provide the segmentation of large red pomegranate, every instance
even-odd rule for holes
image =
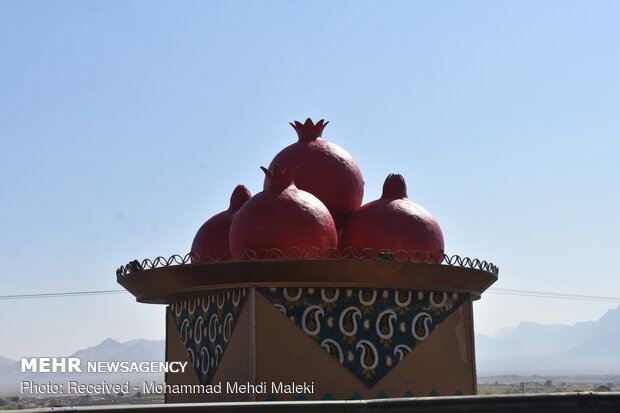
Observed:
[[[303,124],[297,121],[291,124],[298,134],[298,142],[291,144],[278,153],[269,166],[270,171],[276,164],[282,169],[299,166],[295,179],[295,184],[298,188],[311,193],[321,200],[330,211],[338,228],[342,228],[350,214],[360,207],[363,198],[364,184],[362,175],[357,165],[349,153],[339,146],[321,138],[324,128],[328,123],[322,119],[315,124],[309,117]],[[268,182],[265,178],[265,188]]]
[[[351,215],[343,232],[341,242],[343,248],[352,247],[358,250],[369,248],[376,251],[385,250],[396,251],[403,250],[407,252],[418,251],[423,254],[431,253],[434,257],[427,256],[424,260],[428,262],[438,262],[442,260],[444,249],[443,235],[438,223],[430,213],[407,198],[406,184],[404,178],[398,174],[390,174],[385,181],[381,198],[364,205]]]
[[[294,175],[297,168],[286,168],[281,171],[278,165],[274,165],[270,170],[261,167],[266,176],[265,189],[246,202],[234,217],[230,231],[229,241],[231,252],[234,257],[243,257],[243,250],[258,250],[277,249],[287,252],[289,248],[296,247],[302,251],[314,247],[322,251],[328,248],[335,248],[337,244],[337,237],[334,221],[325,205],[316,197],[308,192],[298,189],[294,182]],[[259,259],[264,257],[264,250],[258,253]]]
[[[229,249],[229,230],[234,216],[244,203],[251,198],[251,192],[243,185],[238,185],[233,192],[230,199],[230,204],[228,209],[213,216],[202,225],[196,234],[193,241],[191,249],[191,262],[203,262],[212,261],[219,258],[224,259],[226,253]]]

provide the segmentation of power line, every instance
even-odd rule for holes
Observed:
[[[590,301],[613,302],[620,302],[620,297],[592,296],[588,295],[584,295],[561,293],[557,293],[536,291],[496,288],[488,288],[487,293],[521,296],[548,298],[564,299],[577,300]]]
[[[518,296],[575,300],[609,302],[620,302],[620,297],[594,296],[563,293],[558,293],[538,291],[497,288],[489,288],[487,292],[493,294],[498,294]],[[123,289],[117,289],[115,290],[104,290],[86,291],[64,292],[31,294],[9,295],[0,296],[0,300],[14,300],[23,299],[46,298],[53,298],[77,296],[109,295],[114,294],[124,294],[129,293]]]
[[[8,295],[0,296],[0,300],[30,299],[33,298],[50,298],[59,297],[82,296],[103,295],[114,294],[127,293],[127,291],[122,289],[116,290],[109,290],[87,291],[65,292],[50,293],[30,294],[12,295]]]

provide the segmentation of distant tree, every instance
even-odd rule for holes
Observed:
[[[547,387],[552,387],[553,385],[552,380],[549,379],[545,381],[544,386]]]
[[[13,402],[17,402],[19,401],[19,397],[18,396],[14,396],[9,399]]]
[[[124,394],[123,392],[119,392],[118,391],[117,396],[121,397],[125,395]]]
[[[141,398],[139,397],[143,397],[143,395],[141,391],[139,391],[136,393],[136,397]]]
[[[2,398],[0,398],[0,406],[5,406],[7,405],[7,401]]]
[[[598,392],[610,392],[611,388],[604,385],[602,385],[594,388],[593,387],[593,391]]]

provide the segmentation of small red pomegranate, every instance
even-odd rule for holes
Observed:
[[[351,215],[343,232],[341,243],[342,248],[351,247],[361,250],[365,248],[370,248],[376,251],[384,250],[396,251],[403,250],[407,252],[418,251],[423,254],[432,253],[435,259],[427,257],[423,260],[430,262],[439,262],[443,259],[444,246],[443,235],[438,223],[430,213],[407,198],[406,184],[404,178],[398,174],[390,174],[385,180],[381,198],[364,205]]]
[[[344,225],[348,216],[360,206],[362,202],[364,189],[364,183],[362,175],[357,165],[350,154],[339,146],[321,138],[324,128],[328,123],[322,119],[315,124],[309,117],[303,124],[297,121],[290,124],[298,134],[298,142],[292,144],[285,148],[276,155],[269,166],[270,171],[276,164],[282,169],[300,166],[295,176],[295,184],[298,188],[311,193],[322,201],[329,210],[333,217],[337,227],[341,229]],[[264,188],[268,182],[266,177]]]
[[[298,189],[294,182],[295,167],[281,170],[277,164],[270,170],[261,167],[266,176],[265,189],[243,205],[234,218],[231,226],[229,240],[230,247],[233,257],[242,257],[243,250],[264,250],[276,248],[286,252],[290,247],[297,247],[302,251],[314,247],[322,251],[328,248],[337,248],[337,237],[334,221],[325,205],[316,197],[308,192]],[[263,259],[264,253],[259,253],[258,257]]]
[[[194,238],[191,249],[191,262],[205,262],[212,261],[220,257],[224,259],[225,254],[229,249],[229,230],[234,216],[244,203],[251,198],[251,192],[243,185],[238,185],[231,195],[229,208],[225,211],[219,213],[207,220],[199,229]]]

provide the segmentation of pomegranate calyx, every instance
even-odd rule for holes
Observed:
[[[297,133],[300,142],[310,142],[315,140],[321,137],[325,127],[330,121],[325,122],[324,119],[319,120],[315,125],[311,119],[312,118],[308,118],[303,124],[298,121],[294,121],[294,123],[288,123],[293,127]]]
[[[232,212],[235,212],[239,210],[243,204],[251,198],[251,194],[248,188],[243,185],[238,185],[233,192],[230,198],[230,202],[228,210]]]
[[[403,176],[399,174],[389,174],[384,183],[383,188],[381,199],[396,199],[407,198],[407,190],[405,181]]]
[[[260,167],[266,175],[266,181],[265,190],[282,190],[291,186],[295,186],[294,179],[297,171],[299,167],[299,165],[287,168],[281,169],[277,164],[270,170],[262,166]]]

